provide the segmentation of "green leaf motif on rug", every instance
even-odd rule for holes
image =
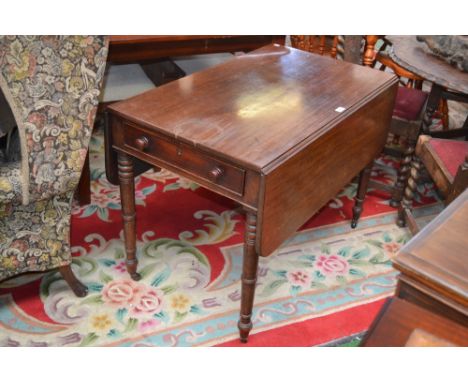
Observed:
[[[364,273],[364,272],[360,270],[355,268],[351,268],[349,271],[350,274],[357,277],[366,277],[366,273]]]
[[[109,282],[113,281],[113,278],[105,273],[106,272],[102,271],[99,274],[99,278],[102,283],[107,284]]]
[[[155,314],[154,313],[153,317],[158,319],[165,323],[168,323],[170,320],[170,316],[169,318],[168,314],[163,311],[160,312]]]
[[[326,289],[327,287],[327,285],[323,283],[316,281],[312,281],[310,285],[310,287],[314,289],[317,288],[322,289]]]
[[[46,298],[49,297],[50,293],[50,288],[53,283],[57,281],[63,280],[62,276],[57,272],[50,272],[43,277],[41,281],[40,288],[40,292],[42,296]]]
[[[386,232],[384,232],[383,236],[383,240],[387,243],[392,241],[392,239],[390,235]]]
[[[119,248],[117,248],[114,253],[114,259],[118,260],[120,259],[124,259],[125,257],[125,253],[123,249]]]
[[[340,275],[336,276],[336,279],[341,286],[342,284],[342,286],[347,284],[347,280],[344,276]]]
[[[274,270],[276,271],[271,272],[275,275],[279,277],[281,277],[285,278],[287,273],[287,271],[283,270]]]
[[[330,246],[324,243],[322,243],[320,247],[320,251],[323,253],[330,254]]]
[[[81,300],[80,303],[81,305],[90,304],[102,304],[103,302],[101,295],[94,295],[96,296],[91,296]]]
[[[110,267],[116,265],[116,262],[114,260],[108,259],[102,259],[98,260],[100,264],[105,265],[103,266]]]
[[[171,271],[169,267],[165,267],[165,269],[156,276],[151,283],[152,286],[155,287],[159,286],[162,283],[170,277]]]
[[[140,270],[139,271],[141,278],[142,279],[146,278],[157,266],[159,264],[155,263],[151,263],[147,265]]]
[[[107,334],[108,337],[113,338],[117,338],[122,336],[122,335],[119,331],[115,329],[111,329]]]
[[[361,259],[369,256],[370,255],[370,251],[368,247],[366,246],[365,248],[355,252],[352,255],[352,259]]]
[[[316,256],[314,255],[303,255],[298,258],[300,259],[306,260],[311,262],[312,262],[312,263],[316,261]]]
[[[102,290],[104,286],[102,284],[94,282],[90,282],[86,284],[89,290],[89,291],[94,292],[98,292],[102,291]]]
[[[197,305],[192,305],[190,308],[189,312],[192,313],[201,315],[202,314],[206,312]]]
[[[345,246],[347,247],[340,248],[337,253],[340,256],[345,257],[349,256],[350,252],[352,248],[351,246]]]
[[[124,318],[128,312],[129,311],[125,308],[119,308],[116,313],[117,320],[121,323],[124,324]]]
[[[369,261],[370,263],[375,264],[389,265],[391,264],[391,260],[387,258],[386,258],[385,254],[381,251],[380,250],[377,254],[372,257]]]
[[[134,318],[129,318],[129,319],[125,327],[124,332],[124,333],[133,331],[137,327],[138,321],[138,319]]]
[[[196,248],[190,244],[177,240],[166,238],[162,238],[150,242],[145,245],[142,249],[143,255],[155,259],[163,259],[165,252],[170,252],[170,250],[175,250],[175,255],[189,254],[194,257],[195,257],[198,262],[205,266],[209,267],[209,262],[205,255]]]
[[[301,286],[295,285],[294,285],[290,287],[290,294],[293,296],[297,296],[298,293],[302,290]]]
[[[79,257],[81,258],[73,258],[72,263],[74,263],[79,266],[79,276],[81,277],[85,277],[95,272],[98,266],[95,260],[93,260],[89,258],[83,257]]]
[[[303,261],[298,260],[294,261],[289,261],[289,264],[294,267],[297,268],[301,269],[302,268],[310,268],[314,266],[313,262],[307,261]]]
[[[324,275],[318,270],[317,269],[314,273],[314,277],[319,280],[324,280],[326,278],[325,275]]]
[[[85,218],[89,217],[95,213],[97,211],[98,207],[99,206],[93,205],[88,205],[84,211],[80,216],[80,218]]]
[[[188,312],[181,313],[177,311],[175,312],[174,323],[176,323],[181,322],[188,314]]]
[[[178,285],[176,284],[171,284],[173,285],[168,285],[161,288],[161,289],[165,295],[172,293],[178,289]]]
[[[93,332],[89,333],[83,338],[83,339],[79,345],[81,347],[89,346],[96,341],[99,337],[98,335],[97,335]]]
[[[266,297],[271,295],[284,284],[288,283],[289,282],[285,279],[278,279],[280,280],[276,280],[266,286],[260,294],[261,296]]]
[[[364,241],[379,248],[382,248],[383,246],[382,242],[375,240],[371,239]]]

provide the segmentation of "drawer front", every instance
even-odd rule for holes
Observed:
[[[155,133],[149,133],[127,123],[124,123],[124,142],[126,147],[137,151],[181,169],[196,176],[233,192],[242,196],[244,190],[245,170],[223,161],[208,154],[195,149],[187,144],[178,142],[171,139]]]

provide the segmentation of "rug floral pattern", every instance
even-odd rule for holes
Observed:
[[[72,227],[72,251],[75,256],[72,267],[91,292],[82,300],[75,297],[57,272],[14,278],[0,285],[0,346],[51,346],[186,346],[218,344],[237,337],[236,325],[240,300],[240,277],[242,257],[243,216],[234,204],[166,171],[158,173],[149,171],[136,179],[139,271],[143,279],[135,283],[126,273],[124,261],[125,256],[121,228],[119,190],[105,179],[102,154],[102,135],[94,134],[92,141],[92,204],[82,207],[75,206]],[[380,299],[393,293],[396,280],[389,260],[409,238],[408,232],[394,225],[394,211],[381,194],[371,192],[365,203],[364,217],[355,231],[348,227],[356,184],[350,184],[273,255],[260,261],[254,313],[254,333],[290,324]],[[384,167],[388,159],[384,158],[372,176],[389,182],[395,174]],[[433,186],[423,184],[421,203],[434,202]],[[441,208],[437,204],[419,209],[422,219],[428,219]]]

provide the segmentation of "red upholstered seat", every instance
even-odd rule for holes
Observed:
[[[421,111],[426,101],[428,94],[421,90],[399,86],[398,88],[393,115],[399,118],[405,119],[411,121],[416,120],[420,117]]]
[[[455,176],[460,165],[464,162],[465,158],[468,154],[468,141],[460,141],[441,139],[433,139],[428,142],[449,172],[453,176]]]

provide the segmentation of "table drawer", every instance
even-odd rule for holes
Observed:
[[[166,137],[155,133],[149,133],[133,126],[124,126],[124,140],[125,146],[154,158],[165,162],[221,187],[225,188],[239,195],[243,195],[245,175],[245,170],[223,161],[208,154],[195,149],[187,144],[183,143],[177,143]]]

